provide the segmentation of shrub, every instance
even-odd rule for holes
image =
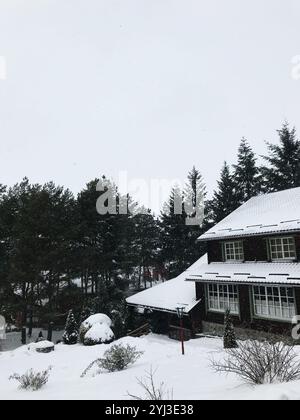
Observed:
[[[19,382],[20,384],[19,388],[21,389],[28,390],[37,391],[47,384],[48,381],[50,376],[51,367],[50,366],[47,370],[40,372],[34,372],[33,369],[32,369],[28,371],[24,374],[23,375],[15,374],[10,377],[9,380],[15,380]]]
[[[78,328],[73,311],[71,310],[70,309],[66,323],[65,330],[65,331],[62,338],[63,338],[63,343],[67,345],[72,345],[77,344],[79,335]]]
[[[93,345],[106,343],[110,343],[114,338],[114,334],[111,329],[112,323],[111,319],[107,315],[103,314],[94,314],[87,319],[81,324],[79,332],[79,338],[81,343],[87,345]]]
[[[104,371],[113,372],[125,370],[129,365],[133,364],[142,356],[143,352],[137,351],[136,347],[133,347],[129,345],[125,346],[121,344],[117,344],[108,349],[104,354],[103,358],[100,358],[92,362],[83,373],[81,376],[83,377],[90,371],[92,367],[96,365],[99,369],[97,373],[101,373],[104,369]]]
[[[144,400],[155,401],[169,400],[173,400],[173,390],[167,390],[165,386],[164,382],[162,382],[158,385],[155,384],[154,378],[156,371],[154,373],[152,368],[148,371],[145,378],[137,379],[138,383],[144,392],[144,396],[139,396],[133,395],[128,393],[128,396],[135,400],[140,400],[140,401]]]
[[[86,334],[89,330],[91,328],[90,326],[86,326],[83,324],[81,324],[79,331],[79,339],[80,343],[84,344],[84,339]]]
[[[238,347],[234,327],[232,322],[230,310],[228,309],[225,314],[225,319],[224,338],[224,349],[234,349]]]
[[[261,342],[248,340],[240,343],[239,348],[227,350],[228,357],[222,362],[212,361],[212,367],[216,372],[234,373],[247,382],[256,385],[261,384],[281,382],[288,382],[300,379],[300,364],[298,360],[293,346],[289,346],[282,342]]]
[[[107,344],[111,343],[114,339],[114,334],[113,332],[108,325],[104,324],[101,324],[97,323],[92,326],[86,333],[84,339],[83,344],[87,346],[92,346],[102,344]]]

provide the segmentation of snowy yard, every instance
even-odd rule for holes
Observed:
[[[222,357],[222,340],[205,338],[191,341],[186,344],[186,356],[181,356],[179,343],[162,336],[150,335],[143,338],[124,338],[119,342],[136,346],[139,350],[144,351],[144,355],[140,358],[136,364],[125,371],[117,373],[104,373],[96,377],[90,376],[80,378],[81,373],[92,361],[102,355],[110,346],[104,345],[91,347],[56,345],[55,352],[48,354],[39,354],[28,350],[27,345],[12,352],[6,352],[0,353],[0,399],[103,399],[114,400],[130,399],[126,392],[142,397],[143,393],[135,378],[143,378],[151,368],[158,369],[155,378],[158,385],[163,381],[168,389],[173,389],[173,398],[178,400],[225,399],[300,399],[300,382],[252,387],[244,384],[234,375],[225,376],[214,373],[209,366],[211,357]],[[49,381],[45,388],[37,392],[20,391],[16,382],[7,380],[14,373],[22,373],[31,368],[38,370],[45,370],[50,364],[53,368]]]

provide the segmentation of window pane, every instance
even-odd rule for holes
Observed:
[[[289,320],[295,315],[295,308],[294,293],[292,288],[280,287],[267,287],[259,286],[261,287],[253,286],[253,291],[254,309],[255,315],[262,316],[268,318],[280,319]]]
[[[232,285],[219,285],[215,284],[213,285],[208,285],[207,289],[208,295],[208,302],[209,310],[219,311],[220,312],[224,312],[228,309],[230,309],[232,313],[237,314],[239,313],[238,308],[239,307],[238,302],[238,291],[236,286]]]

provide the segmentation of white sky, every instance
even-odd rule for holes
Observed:
[[[300,54],[300,0],[26,0],[0,0],[0,55],[7,59],[7,80],[0,80],[0,183],[11,185],[27,175],[32,182],[44,182],[51,179],[77,192],[90,180],[103,174],[118,179],[118,171],[128,171],[128,178],[144,178],[147,182],[152,178],[183,179],[194,164],[200,169],[210,190],[215,187],[222,163],[225,159],[233,163],[241,137],[246,136],[258,153],[265,153],[264,140],[277,141],[275,130],[287,119],[300,130],[299,100],[300,94],[300,82],[291,78],[292,58]]]

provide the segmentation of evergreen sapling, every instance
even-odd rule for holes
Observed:
[[[224,349],[233,349],[238,348],[235,332],[231,317],[230,311],[228,308],[225,313],[225,320],[224,339]]]
[[[79,332],[77,323],[75,319],[75,317],[72,310],[70,310],[68,316],[66,323],[65,331],[63,335],[63,343],[67,345],[72,345],[77,344],[79,336]]]

